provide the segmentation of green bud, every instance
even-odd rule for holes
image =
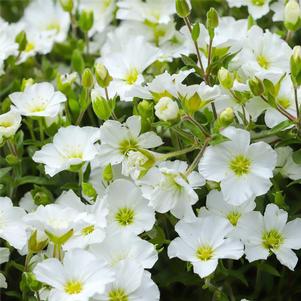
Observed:
[[[102,64],[96,64],[95,67],[95,72],[96,80],[99,86],[103,88],[107,88],[112,80],[112,78],[109,73],[106,67]]]
[[[223,87],[227,89],[231,89],[233,86],[234,81],[234,77],[228,70],[223,67],[218,71],[218,78],[220,83]]]
[[[300,27],[300,23],[301,11],[300,6],[298,2],[294,0],[289,0],[286,5],[285,7],[284,14],[284,23],[287,29],[292,31],[296,31]]]
[[[10,165],[15,165],[19,163],[20,162],[17,156],[13,155],[14,154],[10,154],[5,157],[6,162]]]
[[[92,10],[83,10],[80,15],[78,23],[81,30],[86,33],[87,32],[92,28],[94,21],[94,14]]]
[[[220,116],[220,120],[223,125],[223,126],[227,126],[233,122],[234,118],[234,113],[232,108],[230,107],[227,108],[223,111],[221,112]]]
[[[94,83],[94,77],[92,72],[91,69],[87,68],[83,71],[82,78],[82,86],[87,89],[91,89],[93,87]]]
[[[74,50],[72,54],[71,63],[73,70],[77,71],[78,73],[82,73],[84,69],[85,65],[85,63],[83,57],[81,53],[77,48],[76,50]]]
[[[263,94],[264,92],[264,86],[261,80],[256,77],[254,78],[249,80],[248,84],[251,91],[254,96],[259,96]]]
[[[104,120],[108,120],[110,117],[115,108],[115,100],[108,100],[102,96],[101,95],[98,90],[94,90],[94,88],[91,93],[92,105],[94,113],[96,114],[99,119]]]
[[[31,78],[27,79],[23,79],[21,85],[21,91],[24,91],[28,85],[29,86],[30,86],[34,84],[34,80]]]
[[[301,46],[295,46],[293,50],[293,54],[290,61],[291,71],[292,80],[293,80],[295,86],[299,87],[301,84]]]
[[[184,18],[190,15],[190,7],[186,0],[176,0],[176,11],[178,15],[182,18]]]
[[[31,189],[31,194],[33,198],[35,204],[39,206],[40,205],[45,205],[49,204],[53,202],[53,196],[51,192],[46,188],[45,187],[35,186],[35,187],[32,191]]]
[[[72,84],[76,81],[77,77],[77,73],[75,72],[69,74],[68,73],[64,74],[57,74],[56,81],[59,92],[60,91],[64,92],[71,88]]]
[[[37,230],[33,231],[29,239],[28,243],[28,247],[29,251],[33,253],[37,253],[41,251],[46,247],[48,243],[48,239],[43,240],[39,241],[38,239]]]
[[[102,173],[102,177],[105,182],[111,182],[113,179],[113,174],[112,165],[110,164],[108,164],[104,169]]]
[[[206,181],[206,185],[209,190],[220,190],[220,184],[218,182],[212,181]]]
[[[154,104],[151,102],[146,100],[142,100],[144,101],[139,102],[137,106],[137,113],[144,118],[152,117],[153,116],[153,112]]]
[[[15,40],[17,44],[18,42],[19,46],[18,50],[21,51],[25,50],[27,44],[27,40],[26,33],[25,31],[21,31],[16,37]]]
[[[68,12],[72,12],[73,8],[73,0],[60,0],[61,7],[62,7],[64,11]]]
[[[215,28],[219,25],[219,17],[217,12],[216,9],[211,7],[209,11],[207,13],[207,19],[206,24],[209,34],[209,35],[212,40],[214,36],[214,32]]]
[[[87,196],[88,197],[92,198],[96,198],[97,197],[97,193],[94,188],[92,184],[91,183],[87,183],[83,182],[82,185],[82,190],[83,194]]]

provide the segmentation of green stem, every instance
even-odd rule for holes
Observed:
[[[182,150],[171,152],[166,154],[162,154],[159,158],[160,161],[163,161],[168,159],[171,158],[183,155],[184,154],[194,151],[194,150],[198,148],[196,146],[192,146],[190,147]]]
[[[38,117],[39,131],[40,135],[40,139],[43,143],[45,139],[44,132],[43,119],[42,119],[43,117],[39,118]]]
[[[197,166],[205,151],[209,143],[210,139],[211,138],[207,138],[205,141],[203,146],[195,158],[192,163],[189,167],[185,173],[186,176],[188,176]]]
[[[205,137],[210,137],[210,133],[207,131],[205,127],[195,120],[192,116],[188,115],[185,115],[183,118],[183,120],[187,120],[189,121],[199,128]]]

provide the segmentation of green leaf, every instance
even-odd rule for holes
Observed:
[[[271,265],[267,263],[263,263],[259,265],[258,264],[258,268],[263,271],[274,276],[279,277],[280,277],[280,274],[276,268],[275,268]]]
[[[0,171],[0,179],[6,175],[12,168],[13,167],[4,167],[6,168],[1,168]]]
[[[293,160],[296,164],[301,164],[301,149],[298,149],[300,150],[294,152],[292,156]]]
[[[200,31],[200,28],[199,23],[197,23],[193,26],[192,33],[192,38],[195,42],[199,37]]]
[[[58,185],[57,181],[53,180],[55,179],[51,179],[35,176],[25,176],[16,180],[16,186],[20,186],[25,184],[29,184],[46,185]]]

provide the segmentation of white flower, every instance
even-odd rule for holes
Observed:
[[[110,88],[114,91],[113,95],[118,94],[123,101],[131,101],[132,97],[127,96],[135,85],[139,85],[144,82],[143,71],[158,59],[160,55],[160,50],[147,42],[143,36],[128,36],[123,38],[126,40],[121,51],[114,52],[112,49],[110,54],[102,56],[99,60],[99,62],[104,64],[108,70],[113,79],[113,80],[110,84]]]
[[[37,208],[38,206],[35,204],[31,191],[29,191],[24,194],[24,196],[20,199],[19,204],[19,206],[25,210],[27,212],[34,212]]]
[[[292,52],[292,50],[285,41],[282,40],[279,36],[268,31],[265,32],[257,26],[253,26],[249,31],[242,50],[233,60],[233,64],[241,67],[241,75],[248,77],[256,76],[263,80],[268,74],[279,74],[279,78],[285,73],[290,71],[289,63]]]
[[[65,250],[77,248],[84,248],[89,245],[102,242],[105,236],[105,228],[107,224],[106,218],[108,214],[108,210],[106,205],[102,199],[97,198],[96,202],[91,205],[87,205],[83,203],[77,195],[71,190],[62,193],[60,197],[55,202],[64,208],[70,208],[76,211],[78,215],[85,214],[74,226],[74,234],[63,246]]]
[[[215,181],[221,183],[221,188],[225,201],[234,205],[239,205],[253,197],[264,194],[268,191],[272,184],[269,179],[273,176],[273,169],[275,168],[277,156],[275,151],[266,142],[258,142],[250,145],[250,133],[244,130],[229,127],[222,131],[222,135],[230,139],[215,146],[209,146],[206,150],[199,164],[199,172],[208,180]]]
[[[163,0],[165,1],[157,0],[149,0],[145,1],[137,0],[122,0],[118,2],[119,9],[117,13],[117,18],[124,20],[131,20],[143,22],[147,21],[155,24],[157,23],[161,23],[165,24],[172,20],[172,16],[175,12],[175,5],[173,0]]]
[[[247,6],[249,12],[254,19],[258,19],[262,17],[269,12],[269,2],[270,4],[271,0],[227,0],[227,3],[228,1],[230,7],[236,7]]]
[[[218,259],[228,258],[231,259],[239,259],[243,254],[243,244],[238,239],[230,238],[226,238],[227,236],[232,230],[230,223],[221,217],[212,216],[202,218],[198,218],[189,223],[181,221],[176,224],[175,228],[179,236],[170,243],[168,250],[168,254],[169,258],[177,257],[185,261],[191,262],[193,266],[194,272],[198,274],[202,278],[207,276],[214,272],[218,264]]]
[[[153,209],[148,206],[147,200],[143,198],[142,193],[138,187],[130,181],[123,179],[118,179],[108,186],[107,192],[104,197],[109,207],[108,226],[113,230],[117,230],[128,231],[135,234],[139,234],[145,231],[151,230],[155,222],[155,214]]]
[[[167,161],[160,163],[158,167],[152,168],[142,179],[136,182],[141,186],[144,197],[150,201],[150,204],[157,212],[164,213],[169,211],[178,218],[185,218],[190,219],[195,216],[192,209],[192,205],[198,201],[198,197],[194,189],[204,185],[205,183],[204,178],[194,171],[187,176],[185,173],[188,168],[188,164],[183,161],[175,160],[177,161]]]
[[[80,1],[79,5],[79,9],[80,11],[87,10],[93,11],[94,19],[93,25],[91,30],[89,32],[89,36],[90,36],[94,35],[97,31],[97,33],[103,33],[107,28],[113,19],[114,15],[114,12],[116,8],[116,0],[87,0],[83,1]]]
[[[26,225],[22,222],[22,218],[24,217],[26,213],[23,209],[18,207],[14,207],[12,201],[7,197],[0,197],[0,237],[5,240],[13,247],[20,250],[24,247],[27,241],[26,229]]]
[[[14,135],[20,126],[21,124],[22,119],[21,116],[18,111],[13,108],[11,108],[10,111],[0,115],[0,136],[5,137],[3,138],[8,138]]]
[[[155,283],[152,281],[151,276],[149,272],[143,270],[143,268],[133,261],[124,261],[119,263],[117,267],[113,270],[116,272],[116,278],[114,282],[106,286],[105,292],[99,296],[95,296],[95,300],[103,300],[118,301],[122,300],[133,301],[139,300],[140,301],[159,301],[159,290]]]
[[[70,25],[70,19],[69,14],[63,11],[59,3],[55,4],[50,0],[34,0],[26,7],[23,18],[20,21],[24,23],[25,29],[29,28],[40,32],[49,32],[49,38],[52,44],[55,42],[63,42],[67,37],[68,32]]]
[[[287,146],[285,147],[279,147],[274,150],[277,152],[277,159],[276,172],[279,172],[282,176],[287,177],[293,180],[297,180],[301,179],[301,165],[294,162],[292,157],[293,151],[292,147]]]
[[[49,233],[57,237],[61,237],[65,234],[73,229],[76,224],[83,217],[78,214],[78,212],[71,208],[65,208],[57,204],[50,204],[45,206],[41,205],[33,212],[26,215],[23,220],[34,229],[42,232]]]
[[[10,253],[8,248],[5,248],[1,247],[0,250],[0,265],[1,265],[9,260],[9,255]],[[7,283],[5,277],[1,272],[0,275],[0,289],[3,288],[7,288]]]
[[[166,121],[176,119],[179,113],[179,108],[177,102],[168,97],[164,97],[159,100],[159,101],[155,106],[155,113],[157,117],[161,120]]]
[[[147,149],[154,148],[160,146],[163,142],[160,137],[153,132],[149,132],[140,134],[141,130],[141,116],[130,116],[124,124],[119,123],[121,122],[110,120],[106,121],[100,128],[100,136],[101,144],[99,150],[99,163],[102,165],[106,165],[110,163],[115,164],[121,163],[126,157],[129,151],[137,151],[141,149]]]
[[[222,217],[230,222],[233,227],[233,232],[231,232],[231,238],[236,232],[236,227],[239,220],[242,217],[246,214],[254,210],[256,206],[256,204],[253,197],[251,200],[245,202],[241,205],[235,206],[230,204],[225,201],[221,192],[216,190],[213,190],[208,193],[206,201],[206,208],[202,207],[199,212],[199,217],[214,215]]]
[[[245,249],[246,257],[250,262],[261,259],[267,259],[270,254],[274,253],[279,261],[293,271],[297,263],[298,259],[294,252],[291,250],[297,250],[301,248],[301,241],[300,237],[301,225],[301,219],[298,218],[287,223],[288,216],[287,212],[279,208],[274,204],[268,204],[263,217],[260,212],[252,212],[240,219],[238,223],[238,228],[241,238],[245,245]]]
[[[95,256],[88,252],[83,250],[78,249],[66,253],[62,263],[57,259],[51,258],[37,264],[33,271],[37,279],[38,280],[50,286],[51,289],[48,300],[53,301],[61,300],[68,301],[87,301],[97,293],[103,293],[107,284],[113,281],[113,274],[104,262],[96,258]]]
[[[53,117],[57,116],[60,110],[61,104],[66,101],[66,96],[59,91],[55,91],[53,86],[47,82],[42,83],[38,83],[31,85],[27,86],[23,92],[15,92],[9,95],[12,102],[21,115],[28,116]]]
[[[146,269],[152,268],[155,263],[158,259],[158,255],[154,245],[129,232],[121,231],[113,231],[109,230],[105,239],[102,243],[93,245],[88,248],[97,258],[100,258],[109,263],[109,265],[114,267],[120,262],[125,260],[127,261],[129,260],[134,261],[141,266]]]
[[[59,130],[53,139],[53,143],[45,144],[40,151],[35,152],[33,159],[36,162],[45,164],[45,172],[51,176],[53,176],[60,172],[81,164],[85,162],[93,160],[97,153],[97,149],[94,144],[99,138],[99,131],[97,128],[89,127],[68,126],[68,127],[59,129]]]

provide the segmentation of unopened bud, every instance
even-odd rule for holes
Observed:
[[[289,0],[286,5],[285,7],[284,14],[284,23],[287,29],[289,30],[296,31],[298,28],[300,24],[301,12],[300,6],[298,2],[294,0]]]
[[[73,0],[60,0],[61,7],[62,7],[64,11],[68,12],[72,12],[73,8]]]
[[[108,120],[112,114],[115,108],[115,101],[113,100],[108,100],[104,97],[101,94],[99,90],[93,89],[91,93],[92,105],[94,113],[96,114],[99,119],[104,120]]]
[[[78,23],[80,28],[83,32],[87,32],[92,28],[94,21],[94,14],[92,10],[83,10],[80,15]]]
[[[109,73],[106,67],[102,64],[96,64],[95,67],[95,74],[98,85],[103,88],[107,88],[112,80],[112,78]]]
[[[219,22],[219,17],[217,12],[216,9],[211,7],[209,11],[207,13],[207,19],[206,24],[209,34],[210,38],[213,39],[214,35],[214,31],[217,26],[218,28]]]
[[[83,57],[81,53],[78,49],[75,49],[72,54],[71,61],[71,63],[73,70],[77,71],[78,73],[82,73],[83,69],[84,71],[85,63]]]
[[[178,116],[179,112],[179,108],[177,102],[172,100],[173,99],[166,97],[164,97],[159,100],[159,101],[155,106],[155,114],[159,119],[164,121],[175,120]]]
[[[218,78],[220,83],[223,87],[227,89],[231,89],[233,87],[234,79],[233,75],[226,69],[223,67],[219,70],[218,74]]]
[[[109,164],[104,168],[102,175],[103,180],[106,182],[111,182],[113,179],[113,173],[112,166],[113,165]]]
[[[301,85],[301,46],[295,46],[293,50],[293,54],[290,61],[291,69],[291,74],[294,85],[299,86]]]
[[[186,0],[176,0],[176,11],[178,15],[182,18],[184,18],[190,15],[190,7]]]
[[[16,37],[15,40],[17,44],[18,42],[19,47],[18,50],[21,51],[25,50],[27,44],[27,40],[26,33],[25,31],[21,31]]]
[[[82,86],[87,89],[91,89],[93,87],[94,83],[94,77],[92,71],[88,68],[87,68],[83,71],[82,78]]]
[[[256,77],[254,78],[249,80],[248,84],[251,91],[254,96],[259,96],[263,94],[264,90],[264,86],[261,80]]]
[[[221,122],[228,125],[232,123],[234,119],[234,113],[232,108],[230,107],[227,108],[223,111],[221,112],[220,117]]]

